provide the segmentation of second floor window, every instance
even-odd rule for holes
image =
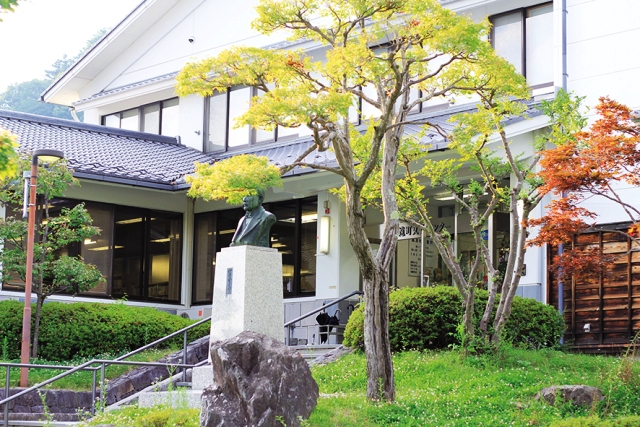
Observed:
[[[241,147],[246,147],[250,145],[277,141],[285,139],[292,139],[304,134],[308,134],[311,132],[304,126],[293,128],[277,127],[277,129],[268,131],[258,129],[254,129],[247,125],[240,127],[235,127],[236,119],[247,111],[253,97],[261,95],[257,89],[250,87],[235,87],[225,92],[218,92],[205,99],[205,113],[204,152],[214,152],[231,150]]]
[[[553,6],[551,2],[540,5],[495,16],[490,19],[493,26],[491,37],[493,46],[499,54],[513,64],[519,72],[525,76],[530,87],[550,86],[553,82],[554,59],[553,54]]]
[[[170,136],[175,136],[179,134],[178,121],[178,116],[179,98],[172,98],[170,99],[149,104],[139,107],[107,115],[102,117],[102,125],[129,130],[146,132],[156,134]]]

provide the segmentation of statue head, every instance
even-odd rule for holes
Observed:
[[[263,189],[257,189],[255,194],[248,195],[243,198],[243,209],[246,211],[251,211],[262,205],[264,199],[265,193]]]

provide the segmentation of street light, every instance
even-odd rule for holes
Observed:
[[[44,149],[34,150],[32,157],[28,204],[28,226],[25,285],[25,297],[23,317],[21,353],[21,364],[29,364],[31,332],[31,297],[33,265],[34,236],[35,232],[36,200],[36,188],[38,165],[38,159],[48,163],[64,158],[64,153],[58,150]],[[28,387],[28,368],[22,367],[20,377],[20,387]]]

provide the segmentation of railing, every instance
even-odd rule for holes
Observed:
[[[3,400],[0,400],[0,405],[4,405],[4,427],[8,427],[9,423],[8,417],[9,403],[19,397],[36,390],[79,371],[88,370],[93,371],[92,386],[92,400],[91,415],[95,414],[97,391],[97,371],[100,370],[101,375],[100,384],[104,385],[105,370],[106,366],[113,365],[154,366],[170,366],[174,368],[182,368],[183,381],[186,381],[186,370],[200,364],[192,365],[186,364],[188,342],[187,337],[188,331],[212,319],[208,317],[187,327],[175,332],[115,359],[111,360],[93,359],[75,367],[63,366],[8,363],[0,363],[0,367],[5,367],[6,374],[5,391],[5,396]],[[125,361],[124,359],[143,351],[181,334],[183,334],[183,347],[182,364],[150,362],[143,362]],[[11,368],[24,368],[22,367],[41,369],[59,369],[67,371],[10,396],[10,372]],[[100,393],[100,407],[105,408],[104,402],[106,397],[104,391]],[[96,367],[91,366],[96,364],[100,365]]]
[[[363,291],[353,291],[353,292],[331,302],[332,303],[324,304],[322,306],[311,311],[303,315],[284,324],[284,327],[287,328],[287,337],[286,344],[291,346],[291,335],[296,323],[306,318],[322,311],[329,307],[339,303],[353,296],[358,295],[363,295]]]

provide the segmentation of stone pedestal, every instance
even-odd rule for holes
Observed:
[[[252,246],[237,246],[222,249],[216,257],[210,343],[234,337],[242,331],[251,331],[263,334],[284,342],[284,310],[282,280],[282,256],[276,249]]]

